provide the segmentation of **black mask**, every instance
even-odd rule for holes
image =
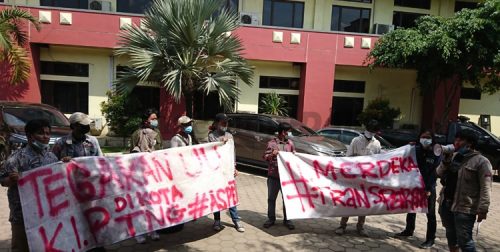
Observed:
[[[81,125],[80,128],[80,130],[82,134],[86,134],[90,132],[90,126],[88,125]]]

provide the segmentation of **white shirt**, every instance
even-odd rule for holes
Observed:
[[[370,155],[377,154],[381,153],[381,145],[379,141],[374,137],[372,137],[369,141],[364,135],[360,135],[360,136],[354,138],[349,146],[348,145],[346,156],[365,156]]]

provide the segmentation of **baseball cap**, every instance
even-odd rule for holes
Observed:
[[[70,124],[73,124],[78,123],[82,125],[90,125],[91,121],[92,122],[90,118],[86,114],[79,112],[74,112],[69,118]]]
[[[178,120],[178,125],[189,124],[187,123],[193,122],[193,120],[187,116],[181,116]]]
[[[216,113],[215,120],[217,122],[224,121],[228,122],[226,121],[229,121],[230,118],[225,114],[223,113],[218,113],[217,115]]]

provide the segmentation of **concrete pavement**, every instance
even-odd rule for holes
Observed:
[[[266,219],[267,203],[267,195],[266,178],[241,172],[237,179],[241,205],[238,210],[246,229],[246,233],[238,233],[232,226],[231,220],[227,212],[222,214],[222,220],[226,227],[220,232],[212,231],[213,215],[186,224],[183,231],[173,234],[161,235],[161,240],[156,242],[150,241],[144,245],[138,245],[133,238],[106,248],[110,251],[245,251],[375,251],[424,251],[417,247],[424,240],[426,227],[426,218],[424,214],[418,214],[415,236],[407,239],[394,238],[394,233],[400,231],[404,228],[405,220],[405,214],[367,217],[366,228],[371,234],[369,238],[359,237],[355,231],[356,218],[351,218],[347,234],[340,236],[334,235],[334,229],[338,227],[339,218],[300,220],[294,221],[296,229],[291,231],[282,225],[282,202],[277,203],[277,214],[278,220],[275,226],[265,230],[262,226]],[[500,183],[495,182],[493,186],[491,206],[487,221],[481,225],[477,243],[479,251],[500,251],[500,236],[497,232],[500,226]],[[6,195],[6,188],[1,188],[0,194],[0,251],[9,251],[11,234],[8,219],[8,205]],[[438,227],[436,245],[431,251],[446,251],[445,233],[438,216]]]

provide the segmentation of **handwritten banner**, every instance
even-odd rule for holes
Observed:
[[[19,183],[19,188],[26,231],[31,251],[85,251],[93,247],[112,244],[128,238],[190,221],[217,211],[223,210],[238,204],[238,199],[234,177],[234,143],[230,141],[225,144],[215,143],[144,153],[131,154],[114,157],[88,157],[75,159],[69,163],[58,163],[23,173]]]
[[[329,157],[306,155],[308,154],[280,152],[278,159],[278,163],[282,189],[288,218],[293,219],[331,217],[376,215],[415,212],[427,212],[427,200],[424,184],[416,162],[414,147],[408,145],[387,153],[370,156],[348,157]]]

